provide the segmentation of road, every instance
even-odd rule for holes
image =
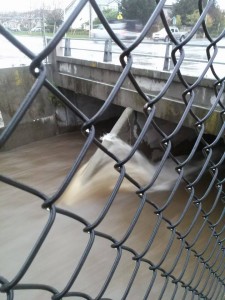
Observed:
[[[154,42],[151,40],[144,40],[133,52],[134,67],[157,70],[162,71],[163,67],[167,44],[162,42]],[[205,68],[206,64],[203,60],[207,60],[206,47],[208,44],[206,40],[195,40],[190,43],[184,47],[185,55],[185,60],[182,64],[181,70],[184,74],[189,75],[193,75],[199,76]],[[103,61],[104,52],[104,42],[100,41],[94,42],[86,40],[71,41],[71,49],[72,47],[71,55],[78,58],[83,58],[86,56],[90,60]],[[224,69],[224,54],[225,40],[222,40],[219,44],[219,49],[215,61],[216,62],[214,65],[216,70],[221,77],[225,76]],[[113,44],[112,49],[112,61],[116,64],[120,64],[119,60],[119,56],[122,52],[120,48],[117,45]],[[210,70],[205,77],[212,77]],[[127,46],[131,45],[131,42],[125,42]],[[179,50],[177,53],[177,59],[179,56]]]
[[[0,46],[1,44],[0,53],[0,68],[4,68],[25,65],[29,65],[31,61],[21,52],[15,47],[7,40],[1,35],[0,36]],[[40,52],[43,48],[43,41],[42,37],[33,37],[21,36],[17,36],[17,39],[32,51],[36,54]]]
[[[133,52],[134,67],[144,68],[162,71],[163,70],[164,60],[166,49],[166,43],[154,42],[149,39],[145,39]],[[206,47],[208,44],[206,40],[193,40],[192,42],[184,47],[185,55],[185,60],[182,64],[181,70],[183,74],[200,76],[206,65],[204,61],[207,58],[206,53]],[[71,40],[71,56],[78,58],[92,60],[102,62],[104,54],[104,48],[105,44],[104,41],[80,40]],[[2,36],[0,36],[1,49],[0,52],[0,68],[25,65],[30,64],[30,60],[16,48],[12,45]],[[28,47],[32,51],[37,54],[43,49],[43,38],[41,37],[17,36],[18,40]],[[225,40],[222,40],[219,44],[220,47],[216,57],[214,66],[220,77],[224,76],[224,63]],[[118,46],[113,43],[112,50],[112,62],[116,64],[120,64],[119,59],[119,55],[123,52]],[[209,71],[206,75],[206,77],[212,77],[212,73]],[[131,45],[131,42],[124,42],[127,46]],[[179,51],[177,53],[179,57]]]

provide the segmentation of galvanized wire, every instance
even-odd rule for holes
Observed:
[[[124,292],[120,299],[131,299],[130,292],[137,276],[143,266],[149,268],[149,283],[142,299],[153,299],[152,293],[160,276],[163,283],[157,299],[168,299],[167,294],[170,286],[170,299],[177,299],[178,292],[183,291],[182,299],[224,299],[225,292],[224,229],[224,208],[221,211],[218,218],[212,222],[211,216],[219,206],[224,207],[224,179],[220,174],[220,170],[224,163],[225,156],[223,147],[219,160],[214,158],[215,149],[224,137],[224,122],[225,110],[222,98],[224,91],[224,77],[220,78],[213,65],[218,49],[217,43],[225,36],[225,29],[218,37],[214,38],[209,34],[205,21],[208,13],[214,1],[210,0],[203,7],[203,0],[198,0],[198,7],[201,16],[183,41],[179,42],[170,31],[163,9],[166,0],[157,0],[155,9],[138,38],[128,47],[115,35],[100,9],[96,1],[81,0],[74,9],[70,16],[62,25],[45,49],[37,55],[33,53],[16,39],[13,35],[0,24],[0,33],[17,48],[32,60],[30,67],[30,73],[35,77],[35,82],[21,105],[0,136],[0,147],[5,144],[17,127],[27,111],[32,105],[43,85],[72,111],[83,123],[81,130],[86,137],[86,141],[63,182],[53,196],[49,197],[41,191],[1,174],[0,181],[25,192],[40,198],[43,202],[41,209],[48,209],[49,217],[36,243],[13,279],[8,279],[0,272],[0,291],[8,299],[15,299],[15,290],[41,290],[50,292],[53,300],[65,298],[78,299],[106,299],[105,295],[123,255],[133,256],[131,260],[135,265],[129,281],[124,288]],[[120,76],[111,92],[96,114],[89,118],[75,105],[53,84],[47,79],[46,66],[42,63],[56,47],[80,12],[89,2],[112,39],[121,49],[120,62],[123,69]],[[57,214],[83,224],[84,235],[89,235],[89,239],[85,248],[83,254],[64,288],[60,291],[57,287],[47,284],[21,283],[24,276],[29,269],[43,244],[47,239]],[[70,211],[58,207],[56,202],[64,192],[81,165],[89,148],[93,143],[115,161],[115,168],[118,172],[118,178],[113,190],[100,214],[93,223]],[[145,124],[127,156],[122,160],[109,150],[97,139],[95,127],[100,118],[110,107],[127,77],[132,83],[134,88],[145,102],[143,109]],[[172,52],[172,58],[174,66],[165,85],[156,96],[151,97],[144,92],[132,74],[132,66],[133,62],[132,53],[146,36],[159,16],[171,40],[175,46]],[[80,273],[96,240],[96,237],[109,241],[116,252],[112,266],[102,285],[97,296],[73,290],[73,285]],[[139,204],[134,216],[127,229],[119,240],[98,229],[98,225],[102,223],[115,199],[125,177],[135,186]],[[162,138],[162,144],[163,156],[153,177],[149,177],[148,185],[143,186],[126,172],[126,166],[138,149],[151,125]],[[180,96],[185,106],[182,116],[173,131],[168,135],[159,126],[155,117],[157,106],[172,84],[177,75],[184,88],[184,92]],[[184,47],[194,36],[201,25],[209,44],[206,49],[208,61],[201,75],[191,85],[187,82],[180,69],[185,57]],[[169,157],[176,163],[177,179],[168,197],[162,205],[147,197]],[[149,233],[149,237],[145,246],[139,253],[125,243],[131,235],[146,205],[152,207],[157,218],[154,227]],[[172,146],[172,141],[181,129],[187,116],[192,117],[195,123],[196,140],[191,151],[183,161],[173,155]],[[193,107],[196,96],[196,89],[210,68],[215,80],[214,85],[215,101],[208,110],[204,117],[200,117],[194,112]],[[166,216],[167,208],[172,206],[176,192],[181,182],[185,182],[188,199],[178,219],[174,221]],[[150,251],[162,225],[171,234],[159,261],[152,261],[145,255]],[[216,109],[220,111],[221,125],[217,136],[211,144],[204,136],[207,121]],[[203,159],[197,176],[191,180],[186,178],[185,169],[191,162],[201,142],[203,146]],[[179,240],[180,245],[169,269],[162,266],[170,251],[175,240]],[[179,227],[191,206],[195,206],[196,212],[185,231],[181,231]],[[210,182],[203,195],[199,196],[195,189],[205,174],[210,175]],[[211,232],[205,245],[199,251],[196,245],[201,235],[206,228]],[[204,201],[215,187],[217,192],[208,211],[204,206]],[[196,262],[188,280],[183,278],[191,260]],[[195,225],[198,220],[202,220],[201,226],[197,230],[192,240],[188,239],[189,234],[195,230]],[[179,265],[180,269],[179,274],[173,272]],[[184,255],[184,261],[180,260]]]

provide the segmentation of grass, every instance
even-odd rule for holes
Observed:
[[[88,32],[82,31],[80,32],[68,32],[66,33],[66,37],[71,38],[89,38],[89,36]],[[12,32],[17,36],[23,36],[38,37],[42,37],[42,33],[40,32],[31,32],[25,31],[22,31],[18,32]],[[54,34],[50,32],[46,32],[46,37],[53,37],[54,35]]]

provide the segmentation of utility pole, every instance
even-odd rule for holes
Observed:
[[[64,20],[65,22],[65,17],[68,10],[70,10],[74,4],[75,4],[77,0],[72,0],[68,5],[64,7]]]
[[[89,38],[91,38],[91,32],[93,28],[93,24],[92,13],[92,7],[90,1],[89,4]]]

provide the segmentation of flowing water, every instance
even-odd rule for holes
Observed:
[[[81,149],[85,139],[79,132],[75,132],[32,143],[9,151],[0,153],[0,165],[1,173],[37,189],[48,195],[52,195],[59,187]],[[0,206],[0,275],[11,282],[25,261],[46,223],[50,212],[41,208],[42,200],[35,196],[0,182],[0,193],[1,197]],[[79,221],[58,213],[56,219],[45,241],[33,262],[20,283],[39,283],[46,284],[55,287],[59,292],[65,287],[90,240],[90,234],[83,232],[84,224]],[[138,220],[130,235],[128,235],[124,245],[131,248],[139,254],[146,252],[143,257],[157,264],[161,261],[169,241],[173,244],[161,265],[164,270],[170,271],[182,245],[182,241],[177,238],[174,231],[167,229],[168,223],[155,214],[155,206],[145,203]],[[104,172],[101,176],[100,181],[96,179],[99,171],[95,167],[85,176],[81,170],[77,175],[75,182],[79,181],[75,190],[68,188],[66,192],[56,204],[58,207],[69,210],[85,219],[92,224],[98,217],[105,206],[120,173],[111,168],[112,162],[103,165]],[[93,246],[83,267],[70,291],[77,291],[89,294],[95,299],[119,255],[117,250],[111,247],[112,241],[96,234]],[[125,180],[104,219],[95,229],[99,232],[103,232],[119,241],[123,239],[142,200]],[[122,298],[132,273],[138,266],[132,258],[135,254],[124,249],[113,277],[103,298],[118,300]],[[158,299],[165,282],[165,278],[161,277],[159,271],[150,271],[148,263],[142,262],[127,299],[136,300],[143,299],[152,278],[156,276],[153,289],[148,299]],[[174,223],[179,219],[189,198],[190,194],[181,184],[168,207],[163,213],[164,217]],[[188,253],[190,258],[182,279],[187,283],[190,279],[198,260],[191,251],[183,250],[180,256],[179,261],[173,271],[173,276],[178,276],[183,270]],[[15,290],[15,300],[38,299],[51,299],[51,293],[38,290]],[[190,206],[186,214],[176,229],[182,234],[186,232],[198,210],[194,204]],[[148,199],[159,207],[164,205],[170,194],[170,190],[160,190],[160,188],[148,194]],[[196,251],[202,251],[212,233],[207,225],[198,238],[194,247]],[[199,218],[185,240],[191,244],[194,240],[197,232],[204,222],[204,218]],[[174,285],[170,279],[167,284],[167,291],[164,299],[170,299],[174,290]],[[157,223],[159,229],[149,250],[148,241]],[[205,201],[204,208],[207,212],[212,206],[212,201],[215,191]],[[207,177],[199,186],[197,192],[201,195],[205,190],[208,184]],[[138,164],[134,161],[129,170],[138,176]],[[93,145],[85,157],[86,162],[97,149]],[[212,216],[213,220],[217,220],[222,208],[220,205]],[[182,299],[185,290],[179,288],[175,299]],[[203,287],[208,275],[206,271],[200,284],[199,289]],[[206,252],[206,258],[213,247],[214,237]],[[166,177],[174,176],[172,169],[166,169]],[[195,285],[203,269],[199,268],[197,277],[192,284]],[[141,161],[149,164],[148,173],[152,166],[141,157]],[[111,172],[115,172],[113,179],[107,175]],[[4,294],[0,294],[0,299],[6,299]],[[70,297],[74,299],[83,299],[79,297]],[[107,182],[107,189],[105,188],[104,182]],[[83,166],[83,170],[88,167]]]

